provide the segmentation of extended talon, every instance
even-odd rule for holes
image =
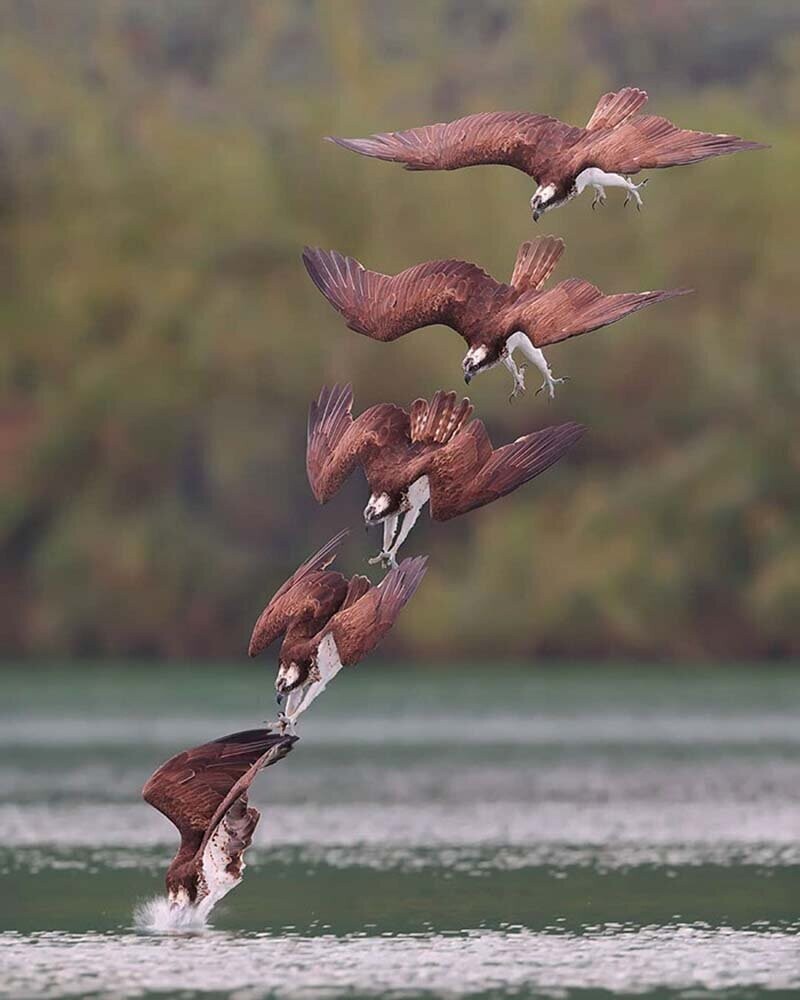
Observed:
[[[381,552],[375,556],[368,559],[368,564],[371,565],[383,564],[384,561],[387,556],[387,553]]]
[[[550,400],[554,399],[555,391],[554,389],[555,385],[565,383],[571,380],[569,376],[566,376],[558,378],[547,378],[536,391],[536,395],[546,389]]]

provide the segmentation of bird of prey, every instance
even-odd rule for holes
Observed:
[[[565,250],[563,240],[550,236],[520,245],[509,285],[497,281],[475,264],[453,259],[425,262],[393,276],[367,270],[357,261],[335,252],[305,247],[303,258],[306,269],[319,290],[342,316],[351,330],[387,343],[419,328],[437,324],[447,325],[461,335],[469,347],[462,364],[466,384],[477,374],[502,363],[511,373],[514,382],[510,400],[525,391],[524,364],[518,367],[512,355],[517,348],[540,370],[544,380],[537,392],[544,390],[553,399],[556,384],[567,380],[553,376],[541,348],[611,324],[641,308],[686,293],[686,289],[605,295],[595,286],[577,277],[563,281],[546,291],[541,290]]]
[[[142,794],[145,800],[169,819],[180,832],[181,844],[165,876],[169,904],[177,910],[193,908],[205,918],[217,902],[241,881],[245,865],[243,858],[260,818],[258,810],[248,804],[248,790],[258,771],[284,758],[290,751],[298,737],[274,732],[267,728],[235,733],[177,754],[157,769],[144,786]]]
[[[322,504],[330,500],[357,465],[363,467],[371,493],[363,515],[367,527],[383,523],[382,551],[370,561],[394,568],[397,551],[412,529],[424,505],[429,501],[433,520],[444,521],[497,500],[546,470],[583,435],[585,428],[574,423],[546,427],[495,450],[481,420],[470,420],[473,408],[468,399],[458,400],[456,394],[438,391],[430,401],[416,399],[408,411],[392,404],[376,404],[353,420],[351,386],[324,388],[310,407],[307,443],[307,475],[315,498]]]
[[[329,569],[343,538],[349,533],[345,529],[301,565],[273,596],[256,622],[249,645],[249,656],[255,657],[283,634],[279,657],[279,668],[275,684],[279,705],[286,699],[281,725],[292,728],[298,717],[323,690],[342,667],[356,664],[375,648],[392,627],[403,607],[413,595],[425,574],[427,557],[406,559],[387,574],[378,586],[373,586],[367,577],[356,575],[349,580],[340,573]]]
[[[639,113],[647,101],[646,92],[633,86],[601,96],[585,128],[572,126],[546,115],[515,112],[490,112],[471,115],[449,123],[441,123],[398,132],[379,133],[366,138],[350,139],[325,137],[341,146],[370,157],[401,163],[409,170],[449,170],[484,164],[502,164],[514,167],[531,176],[538,184],[531,201],[532,219],[537,222],[543,213],[572,199],[590,185],[595,191],[594,205],[605,202],[605,188],[617,186],[626,189],[625,205],[632,198],[641,209],[640,185],[629,178],[642,170],[684,165],[735,152],[769,147],[731,135],[700,132],[680,128],[665,118]]]

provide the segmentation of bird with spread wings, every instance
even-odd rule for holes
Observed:
[[[582,436],[586,428],[571,422],[538,430],[495,450],[481,420],[470,420],[473,408],[468,399],[459,400],[454,392],[437,392],[430,401],[418,398],[408,411],[392,404],[377,404],[353,419],[351,386],[324,387],[310,408],[307,441],[307,475],[316,500],[323,504],[330,500],[358,465],[364,470],[371,493],[363,515],[367,526],[383,524],[382,551],[372,560],[390,568],[396,566],[396,554],[428,501],[433,519],[442,522],[497,500],[547,470]]]
[[[274,595],[258,618],[250,639],[249,656],[255,657],[280,636],[284,636],[279,655],[279,668],[275,684],[279,704],[285,703],[280,723],[290,728],[344,665],[354,665],[368,655],[391,629],[402,609],[415,592],[425,574],[427,557],[408,558],[392,569],[376,587],[367,577],[357,575],[348,580],[344,575],[329,568],[344,537],[349,533],[345,529],[302,564]]]
[[[626,190],[626,205],[632,198],[641,209],[640,189],[647,181],[636,184],[629,177],[643,170],[684,165],[735,152],[769,147],[728,134],[700,132],[680,128],[664,117],[639,114],[648,99],[646,92],[632,86],[601,96],[585,128],[572,126],[548,115],[514,112],[489,112],[470,115],[454,121],[353,139],[326,137],[337,144],[362,155],[403,164],[408,170],[451,170],[483,164],[500,164],[515,167],[532,177],[538,185],[530,203],[533,219],[579,195],[590,185],[596,193],[592,206],[605,203],[605,188],[616,186]]]
[[[543,347],[607,326],[647,306],[687,293],[688,289],[626,293],[605,295],[591,283],[578,278],[568,278],[546,291],[542,288],[564,252],[564,242],[552,235],[520,245],[509,285],[497,281],[475,264],[453,259],[424,262],[393,276],[367,270],[359,262],[335,252],[306,247],[302,259],[315,285],[345,320],[350,329],[381,342],[391,342],[412,331],[436,324],[448,326],[461,335],[469,347],[462,364],[465,382],[501,363],[510,371],[514,382],[510,400],[525,391],[525,364],[517,365],[512,354],[517,349],[540,370],[544,380],[537,392],[545,390],[552,399],[556,384],[567,380],[554,377],[542,351]]]
[[[244,852],[250,845],[261,814],[248,803],[248,790],[259,771],[286,757],[298,738],[265,728],[235,733],[179,753],[158,768],[143,787],[143,799],[173,822],[181,837],[180,847],[166,873],[166,887],[170,906],[181,911],[191,907],[205,917],[217,902],[243,879]]]

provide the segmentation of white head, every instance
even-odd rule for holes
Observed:
[[[292,662],[288,664],[281,663],[276,679],[275,684],[276,691],[280,694],[287,692],[294,688],[300,680],[301,670],[296,662]]]
[[[462,362],[465,383],[469,384],[474,376],[495,366],[501,360],[503,345],[499,341],[496,345],[479,345],[469,349]]]
[[[388,493],[384,492],[379,494],[372,493],[364,510],[364,519],[366,524],[370,525],[378,523],[382,521],[397,508],[397,504]]]
[[[551,183],[546,185],[539,185],[531,199],[530,205],[531,207],[533,220],[536,221],[547,211],[554,206],[555,202],[556,189],[554,184]]]

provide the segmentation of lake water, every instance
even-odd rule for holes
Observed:
[[[346,996],[545,997],[799,997],[800,985],[800,670],[565,667],[433,671],[360,667],[344,673],[304,718],[294,754],[258,778],[251,796],[263,815],[244,881],[212,914],[211,927],[191,935],[143,933],[134,927],[134,907],[162,891],[164,871],[177,844],[173,827],[139,799],[141,785],[158,763],[185,747],[260,723],[272,714],[271,677],[264,668],[147,666],[6,669],[0,677],[0,995],[11,998],[173,996],[313,998]]]

